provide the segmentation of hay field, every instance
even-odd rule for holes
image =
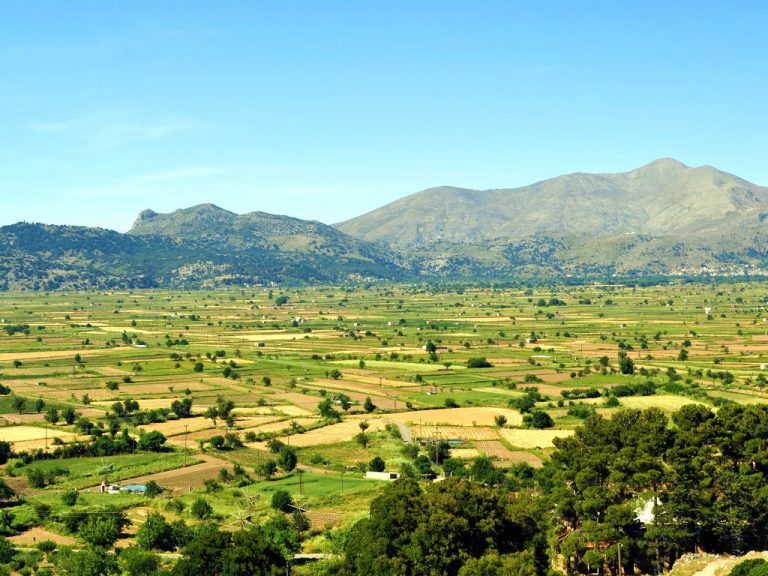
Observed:
[[[281,439],[292,446],[303,447],[337,443],[350,440],[361,431],[358,425],[358,422],[353,420],[327,426],[309,431],[303,434],[296,434],[284,437]],[[369,427],[368,432],[382,431],[385,427],[385,422],[381,420],[369,420]]]
[[[527,429],[504,429],[499,432],[503,439],[513,446],[524,449],[547,448],[553,447],[553,438],[566,437],[573,434],[573,430],[557,430],[547,429],[543,430]]]
[[[518,411],[509,408],[489,407],[467,407],[446,409],[424,410],[413,412],[396,413],[391,416],[392,419],[411,425],[417,424],[425,427],[439,425],[453,426],[482,427],[495,426],[495,416],[500,415],[506,416],[508,425],[522,425],[522,417]]]

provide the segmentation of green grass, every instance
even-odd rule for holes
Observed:
[[[105,474],[105,466],[109,467],[106,471],[109,483],[117,483],[131,478],[178,468],[184,465],[184,455],[176,452],[170,452],[161,454],[145,453],[112,456],[107,458],[94,457],[47,460],[31,463],[25,466],[13,468],[13,475],[22,476],[26,474],[28,469],[34,468],[46,472],[57,469],[62,469],[69,472],[65,475],[59,476],[59,481],[55,484],[50,486],[45,490],[56,491],[68,489],[80,489],[100,484]],[[197,463],[193,458],[188,458],[188,464]]]

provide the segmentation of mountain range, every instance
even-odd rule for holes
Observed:
[[[445,186],[423,190],[352,219],[334,225],[259,212],[239,215],[208,203],[163,214],[144,209],[127,234],[96,228],[22,223],[0,227],[0,289],[71,289],[129,287],[189,287],[262,284],[274,282],[323,282],[371,279],[406,280],[447,278],[480,279],[604,278],[614,276],[647,276],[715,274],[761,274],[768,265],[768,189],[709,166],[691,168],[673,159],[661,159],[629,172],[610,174],[568,174],[519,188],[475,190]]]

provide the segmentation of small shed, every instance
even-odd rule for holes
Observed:
[[[395,472],[381,472],[367,471],[365,478],[370,479],[388,481],[395,480],[399,478],[400,474]]]

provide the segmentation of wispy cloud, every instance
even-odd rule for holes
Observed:
[[[221,171],[219,168],[210,166],[190,166],[166,171],[150,173],[129,179],[136,183],[146,183],[171,182],[183,179],[194,178],[216,174]]]
[[[37,133],[49,135],[55,135],[82,143],[90,147],[103,150],[109,150],[137,143],[163,140],[195,129],[201,126],[199,122],[187,119],[162,120],[154,122],[135,122],[95,117],[82,117],[29,124],[29,130]]]
[[[158,194],[171,192],[182,193],[183,191],[173,187],[193,180],[208,177],[222,172],[220,167],[212,166],[194,165],[161,171],[146,173],[125,178],[112,182],[69,190],[65,193],[72,198],[84,199],[107,198],[112,196],[129,194],[135,197],[150,197]]]

